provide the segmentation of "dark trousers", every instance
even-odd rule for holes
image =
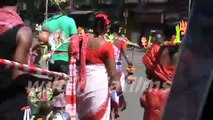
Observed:
[[[24,111],[21,110],[22,108],[28,105],[27,98],[27,94],[25,93],[25,89],[26,88],[15,85],[11,85],[5,89],[0,89],[0,120],[23,120]]]

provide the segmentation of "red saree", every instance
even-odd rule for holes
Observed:
[[[160,80],[162,82],[168,82],[172,80],[173,73],[175,68],[175,66],[164,65],[159,63],[159,59],[160,55],[158,54],[161,47],[160,45],[156,44],[154,45],[153,45],[152,49],[149,50],[143,57],[142,61],[144,64],[147,70],[148,71],[153,75],[155,79]]]
[[[145,110],[144,115],[144,120],[161,120],[162,115],[167,99],[169,92],[169,88],[164,88],[161,86],[159,88],[149,87],[140,98],[141,106],[144,107]],[[172,79],[173,74],[175,67],[176,66],[171,66],[160,64],[159,57],[160,59],[159,51],[161,47],[161,46],[156,44],[154,45],[153,45],[152,49],[145,54],[142,60],[142,61],[146,67],[148,73],[151,74],[152,78],[151,80],[154,82],[156,81],[160,81],[161,85],[163,84],[164,86],[164,83],[170,83]]]

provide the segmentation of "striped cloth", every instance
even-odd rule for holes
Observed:
[[[70,62],[69,68],[71,78],[70,76],[70,80],[68,80],[66,90],[66,102],[67,100],[66,110],[70,115],[71,116],[71,120],[75,120],[77,119],[76,110],[77,97],[76,90],[77,92],[76,84],[77,82],[76,75],[77,77],[76,72],[76,59],[73,57],[71,57]]]
[[[69,54],[71,55],[70,59],[69,72],[70,70],[69,76],[70,74],[70,79],[67,84],[66,93],[67,106],[66,107],[67,113],[68,111],[70,115],[72,120],[78,119],[77,118],[76,110],[77,96],[77,89],[76,87],[78,82],[80,84],[79,87],[80,90],[84,91],[86,84],[86,57],[85,59],[86,54],[86,50],[88,39],[88,34],[76,34],[71,37],[71,41],[69,45]],[[77,75],[76,66],[76,61],[79,60],[81,61],[80,66],[80,73]],[[79,77],[78,80],[78,81],[77,81],[77,77]]]
[[[4,59],[0,59],[0,66],[2,66],[7,69],[16,69],[20,70],[24,72],[27,72],[33,74],[39,75],[43,75],[51,77],[56,77],[56,78],[58,77],[60,79],[69,79],[69,76],[63,73],[56,72],[52,71],[47,71],[49,70],[39,68],[32,66],[30,66],[25,64],[21,64],[17,62],[11,61]]]
[[[84,91],[86,84],[86,53],[87,43],[89,38],[88,34],[76,34],[71,37],[71,41],[69,45],[69,52],[71,56],[75,57],[76,60],[80,60],[80,72],[79,81],[80,85],[79,86],[82,91]]]

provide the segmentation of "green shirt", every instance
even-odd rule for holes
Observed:
[[[77,29],[76,24],[73,18],[71,18],[65,15],[57,15],[55,16],[54,16],[48,19],[44,22],[43,27],[48,29],[51,33],[56,32],[58,30],[62,30],[65,34],[66,38],[69,38],[71,35],[76,34],[77,34]],[[69,62],[68,61],[68,54],[54,54],[53,53],[52,58],[54,61],[61,60]],[[61,51],[66,52],[68,51],[68,47],[69,43],[65,43],[55,51]]]

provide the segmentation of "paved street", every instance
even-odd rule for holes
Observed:
[[[144,54],[145,53],[137,50],[134,52],[134,56],[133,63],[135,67],[136,65],[137,71],[136,69],[135,75],[137,78],[137,80],[135,82],[128,86],[128,88],[125,92],[124,94],[126,99],[127,105],[127,109],[124,111],[120,113],[120,117],[119,120],[142,120],[143,116],[143,109],[140,107],[139,98],[141,95],[147,83],[147,81],[145,73],[145,67],[142,63],[142,57]],[[128,52],[129,54],[130,59],[132,55],[132,51],[129,50]]]

